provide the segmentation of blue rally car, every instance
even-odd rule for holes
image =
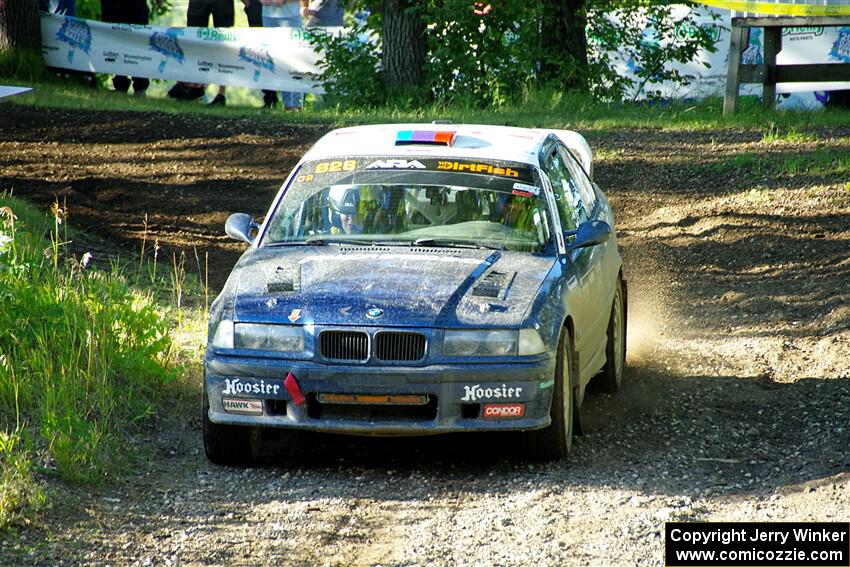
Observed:
[[[235,213],[227,220],[226,234],[250,244],[211,308],[203,393],[203,434],[207,458],[218,463],[249,462],[267,437],[291,438],[294,429],[367,435],[417,435],[469,431],[522,431],[525,447],[534,458],[563,458],[569,453],[586,387],[595,376],[609,393],[620,389],[625,361],[626,289],[610,203],[592,179],[592,154],[586,141],[577,132],[492,126],[419,124],[362,126],[331,131],[315,144],[290,174],[260,225],[247,214]]]

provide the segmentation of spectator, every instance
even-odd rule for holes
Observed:
[[[261,0],[262,6],[262,17],[264,27],[279,27],[300,29],[302,25],[302,17],[306,17],[309,7],[308,0]],[[300,111],[303,107],[303,94],[298,92],[281,91],[285,111]]]
[[[189,0],[187,11],[187,27],[208,27],[211,15],[216,28],[233,27],[235,18],[233,0]],[[193,100],[204,95],[204,85],[195,83],[177,83],[168,93],[169,97],[185,100]],[[220,85],[216,97],[210,102],[208,106],[226,106],[226,86]]]
[[[121,23],[145,25],[149,24],[149,11],[147,0],[101,0],[101,20],[108,23]],[[115,75],[111,81],[116,91],[128,93],[132,81],[133,91],[136,96],[145,96],[150,82],[148,78],[140,77],[131,77]],[[157,0],[158,5],[163,0]]]
[[[39,0],[38,3],[39,10],[46,12],[69,16],[76,16],[75,4],[76,4],[75,0]]]
[[[343,26],[344,7],[339,0],[310,0],[306,10],[303,12],[304,16],[304,27],[320,27]]]
[[[247,18],[250,27],[263,27],[262,10],[262,4],[260,0],[243,0],[244,8]],[[263,89],[263,108],[274,108],[278,102],[278,98],[276,92],[272,90],[267,90]]]

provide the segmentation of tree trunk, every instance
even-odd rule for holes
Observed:
[[[383,34],[382,63],[384,84],[391,90],[421,88],[423,81],[423,71],[426,52],[425,25],[418,10],[410,10],[416,6],[415,0],[383,0]]]
[[[544,6],[542,26],[542,37],[550,55],[542,61],[541,74],[544,80],[556,83],[564,87],[585,90],[588,65],[586,25],[586,0],[544,0]]]
[[[40,54],[42,49],[40,19],[38,11],[37,0],[0,0],[0,53],[16,50],[28,51]]]

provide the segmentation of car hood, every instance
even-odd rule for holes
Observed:
[[[232,302],[235,320],[257,322],[287,322],[317,325],[459,327],[481,325],[520,326],[527,311],[554,262],[553,258],[517,252],[439,248],[414,248],[339,246],[322,247],[260,248],[247,252],[236,266],[227,287],[233,290]]]

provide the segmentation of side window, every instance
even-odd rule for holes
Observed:
[[[581,166],[575,158],[563,147],[559,147],[559,152],[561,152],[564,160],[571,173],[576,186],[578,195],[586,213],[585,219],[591,215],[596,203],[596,195],[591,182]]]
[[[551,150],[545,161],[545,168],[551,182],[563,230],[575,230],[582,219],[576,205],[579,201],[577,192],[574,188],[572,177],[563,157],[557,150]]]

